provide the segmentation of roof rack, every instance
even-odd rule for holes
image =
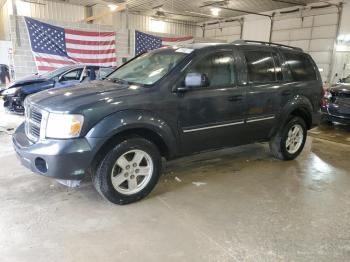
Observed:
[[[286,48],[295,50],[300,51],[304,51],[301,48],[289,46],[287,45],[280,44],[269,42],[260,41],[250,40],[235,40],[237,41],[233,41],[232,44],[240,45],[252,43],[253,44],[259,44],[263,45],[274,46]]]

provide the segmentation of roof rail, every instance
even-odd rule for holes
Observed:
[[[232,44],[240,45],[252,43],[253,44],[259,44],[263,45],[274,46],[286,48],[295,50],[300,51],[304,51],[301,48],[295,47],[290,46],[276,43],[260,41],[250,40],[235,40],[237,41],[233,41]]]

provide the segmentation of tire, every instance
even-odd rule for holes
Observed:
[[[307,130],[305,122],[302,118],[298,117],[292,117],[284,126],[280,128],[278,132],[272,137],[269,144],[270,146],[270,150],[274,157],[281,160],[292,160],[296,158],[300,154],[304,147],[307,136]],[[302,133],[301,137],[298,136],[298,138],[293,140],[293,139],[288,140],[290,130],[293,133],[296,129],[300,129]],[[295,146],[287,146],[287,142],[293,141],[292,145],[297,145]],[[295,140],[298,143],[294,143]]]
[[[147,196],[153,189],[157,183],[161,173],[162,166],[161,157],[158,148],[151,142],[145,139],[137,137],[131,137],[123,140],[108,152],[106,154],[98,164],[92,176],[93,183],[97,191],[107,200],[115,204],[123,205],[138,201]]]

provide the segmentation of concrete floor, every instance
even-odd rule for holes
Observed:
[[[127,206],[116,206],[105,201],[97,194],[89,181],[84,182],[79,189],[69,189],[50,179],[35,175],[20,166],[11,147],[8,127],[22,120],[17,117],[8,117],[0,112],[0,261],[85,261],[284,261],[350,261],[350,146],[309,137],[303,153],[296,161],[282,162],[271,158],[266,144],[256,144],[194,156],[168,163],[165,174],[152,194],[143,201]]]

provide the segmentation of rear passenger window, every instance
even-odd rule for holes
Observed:
[[[288,52],[284,52],[284,57],[285,55],[286,62],[289,66],[292,75],[293,81],[308,81],[315,80],[317,79],[315,70],[313,65],[308,56],[304,54],[292,53]]]
[[[248,74],[248,78],[249,82],[254,83],[261,83],[272,82],[276,81],[276,73],[274,60],[271,52],[267,51],[246,51],[244,52],[247,64]],[[280,66],[279,69],[280,71]]]

